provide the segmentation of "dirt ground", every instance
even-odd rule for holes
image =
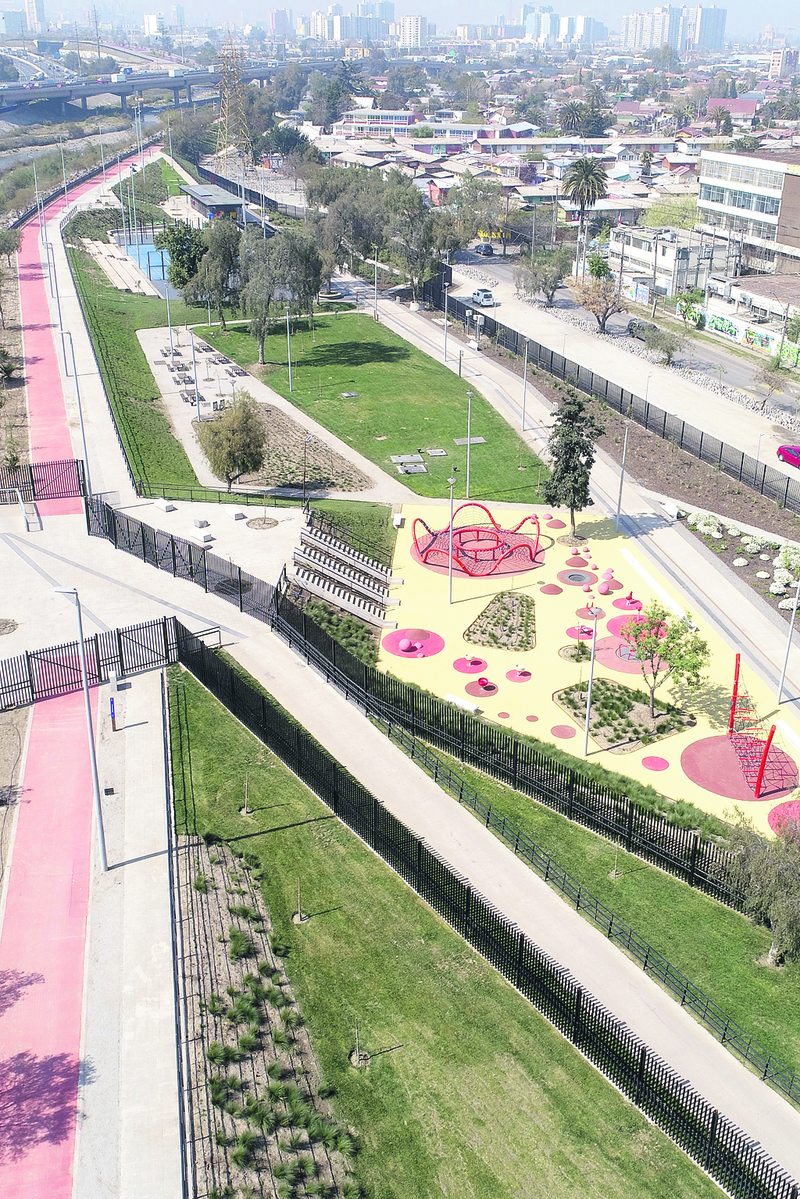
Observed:
[[[27,461],[29,456],[26,390],[22,369],[3,388],[0,380],[0,462],[5,463],[15,449],[21,461]],[[20,308],[17,275],[17,258],[14,254],[10,271],[5,256],[0,261],[0,287],[2,291],[2,308],[5,318],[5,328],[0,328],[0,346],[6,349],[13,358],[22,361],[22,334],[20,326]]]
[[[30,712],[27,708],[0,713],[0,887],[2,884],[8,856],[16,806],[20,795],[20,783],[23,766],[23,753]]]
[[[800,540],[800,521],[798,517],[747,487],[631,421],[629,425],[629,433],[626,471],[632,479],[659,494],[666,494],[679,504],[694,506],[767,531],[782,539]],[[625,417],[593,400],[590,405],[605,431],[598,444],[615,462],[621,462],[625,423]],[[563,395],[558,386],[560,382],[542,370],[530,370],[530,383],[553,403],[558,403]],[[521,376],[523,362],[510,352],[495,347],[487,338],[482,341],[482,352]],[[452,323],[449,337],[460,340],[459,325]],[[430,319],[441,319],[439,312],[429,312]]]
[[[245,476],[239,481],[243,484],[271,487],[302,487],[305,458],[306,490],[310,492],[317,490],[359,491],[373,486],[373,481],[316,437],[306,443],[306,431],[280,410],[263,404],[258,409],[262,412],[267,433],[264,465],[257,474]]]

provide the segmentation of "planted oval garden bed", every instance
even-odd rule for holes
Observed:
[[[649,698],[644,691],[631,688],[611,680],[595,679],[593,684],[590,735],[600,747],[614,753],[625,753],[640,749],[693,726],[696,722],[694,716],[668,704],[658,704],[655,719],[650,716]],[[554,693],[554,700],[575,720],[584,721],[587,695],[585,682],[579,682]]]

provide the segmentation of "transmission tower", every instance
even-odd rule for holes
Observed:
[[[248,129],[244,109],[244,86],[242,80],[242,59],[237,47],[231,39],[221,53],[222,70],[220,87],[221,101],[216,146],[216,154],[226,158],[232,154],[245,163],[249,162],[252,156]]]

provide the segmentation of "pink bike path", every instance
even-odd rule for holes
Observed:
[[[80,1067],[80,1055],[85,939],[89,892],[92,833],[91,783],[82,693],[78,692],[34,706],[0,940],[0,1195],[7,1199],[70,1199],[79,1078],[90,1084],[90,1064]]]
[[[23,229],[19,258],[19,277],[23,350],[26,378],[31,458],[32,462],[51,462],[73,459],[76,455],[70,431],[58,360],[61,349],[58,328],[52,319],[48,299],[47,251],[41,241],[39,221],[33,217]],[[77,498],[44,501],[39,508],[44,515],[70,515],[82,512],[82,502]],[[69,190],[70,202],[98,187],[98,180],[94,179]],[[65,209],[65,198],[61,195],[48,205],[45,211],[48,221]],[[107,177],[114,178],[123,168],[107,167]]]

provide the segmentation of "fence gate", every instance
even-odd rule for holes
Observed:
[[[82,686],[80,655],[77,643],[73,642],[63,645],[29,652],[25,655],[29,677],[32,699],[38,700],[72,692]],[[100,665],[96,635],[85,639],[88,678],[90,687],[106,680]]]
[[[169,628],[167,620],[163,620],[129,627],[117,631],[116,636],[119,661],[119,673],[125,675],[162,666],[171,660]]]

